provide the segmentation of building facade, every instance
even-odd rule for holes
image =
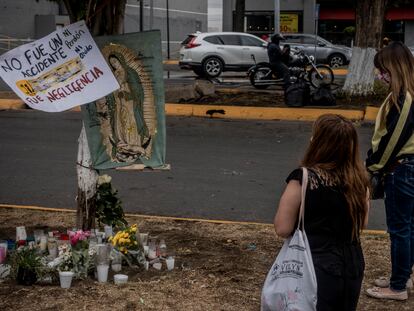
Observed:
[[[69,19],[64,5],[62,1],[35,0],[0,0],[0,54],[27,41],[40,38],[59,28],[69,24]],[[204,0],[144,0],[142,14],[143,30],[160,29],[162,38],[163,55],[167,57],[167,1],[169,5],[169,28],[170,58],[177,58],[181,42],[190,34],[197,31],[206,32],[208,20],[208,1]],[[128,0],[125,13],[125,33],[136,32],[140,31],[140,17],[141,19],[140,1],[134,0]]]
[[[341,6],[337,4],[331,4],[332,1],[324,0],[321,4],[318,25],[318,34],[331,42],[340,44],[351,45],[353,40],[355,28],[355,10],[349,1],[344,1]],[[404,4],[398,7],[389,7],[386,11],[383,32],[383,36],[388,38],[393,41],[401,41],[410,46],[414,46],[414,0],[410,3]]]
[[[208,28],[208,0],[168,0],[169,8],[169,34],[170,58],[178,58],[179,52],[181,42],[186,38],[188,34],[198,31],[202,32],[206,32]],[[163,54],[166,58],[168,42],[167,33],[167,0],[144,0],[143,13],[143,30],[160,29],[161,31]],[[128,0],[127,3],[125,17],[125,33],[136,32],[140,31],[140,18],[141,14],[140,5],[137,0]]]
[[[316,22],[315,0],[280,0],[280,32],[315,33],[316,26]],[[245,7],[245,32],[251,33],[259,36],[274,33],[274,0],[246,0]],[[234,20],[236,0],[223,0],[223,31],[234,31]]]
[[[313,34],[316,32],[321,36],[331,42],[337,44],[352,45],[355,32],[355,0],[280,0],[280,32],[292,32]],[[384,36],[395,41],[403,41],[409,46],[414,46],[414,1],[391,1],[386,13],[384,24]],[[245,32],[251,33],[259,36],[267,34],[274,33],[274,0],[246,0],[245,8],[244,27]],[[234,31],[234,20],[236,0],[223,0],[223,31]]]

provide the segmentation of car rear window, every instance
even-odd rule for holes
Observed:
[[[189,43],[191,40],[192,39],[197,36],[192,35],[189,35],[185,40],[181,42],[181,45],[185,45]]]
[[[223,43],[219,37],[217,36],[207,36],[209,37],[205,37],[203,40],[213,44],[220,45],[224,44]]]
[[[241,45],[241,43],[240,36],[234,35],[221,35],[220,38],[223,41],[224,45]]]

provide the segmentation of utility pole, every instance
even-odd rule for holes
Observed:
[[[141,33],[144,29],[143,23],[144,21],[143,22],[144,17],[143,14],[144,0],[140,0],[140,31]]]
[[[274,3],[274,33],[280,33],[280,0],[275,0]]]
[[[169,18],[169,0],[166,0],[166,11],[167,17],[166,15],[167,21],[167,59],[170,59],[170,35]]]
[[[154,29],[153,28],[153,21],[154,15],[153,17],[154,4],[153,0],[150,0],[150,30]]]

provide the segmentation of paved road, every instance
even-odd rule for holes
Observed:
[[[290,171],[296,167],[310,135],[311,124],[306,122],[268,121],[241,121],[177,117],[167,117],[167,162],[173,166],[170,172],[133,172],[107,171],[114,179],[114,186],[118,189],[126,211],[144,214],[245,221],[271,222],[279,196],[284,186],[284,180]],[[77,139],[81,126],[80,113],[72,112],[49,114],[30,110],[28,111],[0,112],[0,203],[66,208],[75,208],[76,182],[75,164],[77,151]],[[382,204],[376,204],[370,224],[370,229],[385,229],[385,224]],[[371,126],[366,125],[359,128],[364,153],[368,147]]]

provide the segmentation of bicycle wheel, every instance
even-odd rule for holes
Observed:
[[[316,65],[316,71],[315,68],[312,68],[309,73],[309,80],[312,86],[316,88],[320,87],[322,85],[329,85],[333,83],[334,79],[334,74],[332,70],[329,66],[323,65]]]

